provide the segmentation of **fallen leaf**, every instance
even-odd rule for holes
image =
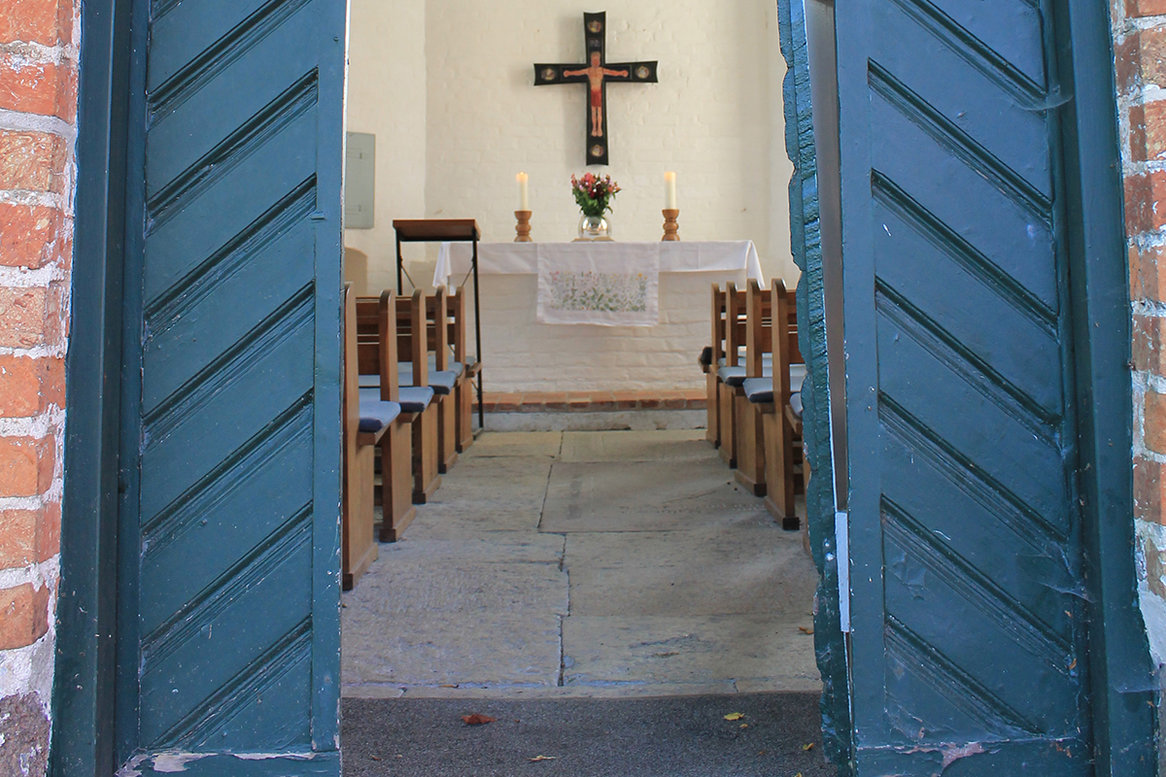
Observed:
[[[809,751],[813,749],[814,747],[814,743],[810,743],[804,744],[802,747],[803,751]]]
[[[468,725],[481,725],[491,723],[496,721],[496,718],[477,713],[467,715],[462,717],[463,722]]]
[[[739,724],[739,728],[744,729],[745,729],[749,728],[749,724],[745,723]]]
[[[737,721],[742,719],[746,716],[742,713],[738,712],[734,712],[724,716],[724,719],[728,721]]]
[[[538,755],[529,759],[530,762],[539,762],[556,760],[558,758],[556,757],[542,755]]]
[[[370,755],[370,759],[376,761],[381,761],[382,759],[381,757],[374,755]]]
[[[807,635],[811,635],[815,632],[813,628],[802,627],[798,627],[800,632]]]
[[[443,684],[438,687],[450,689],[454,689],[459,688],[459,684]]]

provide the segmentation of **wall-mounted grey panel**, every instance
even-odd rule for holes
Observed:
[[[375,196],[375,135],[368,133],[355,133],[351,132],[347,134],[345,181],[345,227],[349,229],[372,229],[375,224],[374,214]]]

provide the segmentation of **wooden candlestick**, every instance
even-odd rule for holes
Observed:
[[[514,242],[533,242],[530,235],[531,231],[530,221],[532,214],[532,210],[515,210],[515,215],[517,220],[516,229],[516,237]]]
[[[679,213],[679,209],[663,209],[662,213],[664,217],[663,234],[662,241],[679,241],[678,230],[679,229],[677,221]]]

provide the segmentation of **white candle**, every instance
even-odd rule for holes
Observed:
[[[676,177],[676,173],[672,171],[665,172],[666,190],[665,209],[677,209]]]
[[[529,205],[528,176],[526,172],[519,172],[516,177],[519,188],[520,200],[520,205],[519,209],[525,211],[530,209]]]

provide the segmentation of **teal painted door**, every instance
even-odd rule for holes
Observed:
[[[181,772],[196,775],[338,775],[339,624],[340,346],[342,110],[346,3],[325,0],[152,0],[135,6],[135,101],[130,159],[130,248],[127,256],[125,385],[119,580],[117,759],[143,774]]]
[[[1093,775],[1080,496],[1068,247],[1065,219],[1062,107],[1070,98],[1057,61],[1055,24],[1069,21],[1044,0],[838,0],[836,17],[840,115],[851,580],[851,687],[856,764],[861,775]]]

